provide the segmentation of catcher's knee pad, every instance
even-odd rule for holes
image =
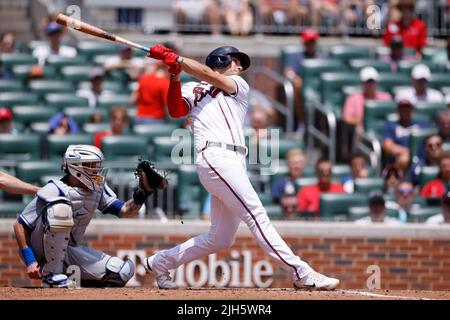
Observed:
[[[117,257],[111,257],[107,262],[105,266],[106,271],[102,281],[107,285],[120,287],[125,285],[133,276],[135,272],[135,267],[133,263],[129,260],[123,260]]]
[[[70,230],[74,224],[73,217],[72,206],[68,200],[59,200],[61,201],[54,202],[50,204],[46,207],[46,218],[48,227],[51,232],[66,232]]]

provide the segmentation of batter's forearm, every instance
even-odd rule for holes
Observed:
[[[0,172],[0,189],[10,193],[19,194],[23,194],[32,195],[36,194],[39,189],[39,187],[33,185],[22,181],[15,177],[3,172]]]
[[[142,206],[135,203],[133,199],[130,199],[123,205],[120,211],[119,218],[132,218],[136,217],[139,211]]]

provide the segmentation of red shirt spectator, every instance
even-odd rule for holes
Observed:
[[[314,185],[306,186],[300,189],[298,193],[298,211],[303,212],[313,212],[318,214],[320,207],[320,195],[323,193],[341,193],[345,192],[342,184],[336,183],[331,183],[332,169],[332,165],[330,161],[324,160],[320,160],[316,165],[316,175],[318,178],[318,184]]]
[[[164,64],[157,63],[155,71],[144,75],[139,78],[139,87],[137,90],[136,103],[137,107],[136,120],[137,124],[156,122],[162,121],[166,115],[166,107],[167,103],[166,98],[170,82],[168,78],[168,74],[167,69]]]
[[[422,190],[420,194],[421,196],[426,197],[435,198],[439,198],[443,196],[448,192],[447,187],[450,181],[450,154],[446,154],[441,157],[439,167],[440,165],[440,169],[439,178],[432,180],[425,185]]]
[[[419,53],[421,52],[422,48],[426,46],[427,42],[427,28],[425,23],[421,20],[414,17],[415,1],[409,0],[398,0],[397,8],[401,14],[401,18],[399,22],[391,21],[388,22],[383,39],[386,46],[390,46],[392,35],[400,35],[403,39],[404,47],[413,48]]]
[[[101,149],[103,139],[108,136],[115,135],[121,135],[125,133],[127,129],[128,125],[128,112],[126,107],[122,107],[118,106],[120,107],[115,107],[111,109],[110,116],[110,120],[111,128],[107,130],[98,132],[93,136],[95,146]]]

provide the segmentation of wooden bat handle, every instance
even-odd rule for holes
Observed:
[[[138,44],[115,35],[105,31],[105,30],[79,20],[72,18],[60,13],[57,17],[56,20],[57,23],[72,29],[85,33],[98,37],[111,41],[120,43],[143,51],[149,53],[151,49]]]

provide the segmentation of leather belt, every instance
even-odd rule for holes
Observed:
[[[203,151],[209,147],[216,147],[221,148],[232,151],[237,152],[244,155],[247,155],[248,151],[248,148],[244,146],[237,145],[224,143],[220,142],[216,142],[206,141],[205,146],[197,151],[199,153]]]

